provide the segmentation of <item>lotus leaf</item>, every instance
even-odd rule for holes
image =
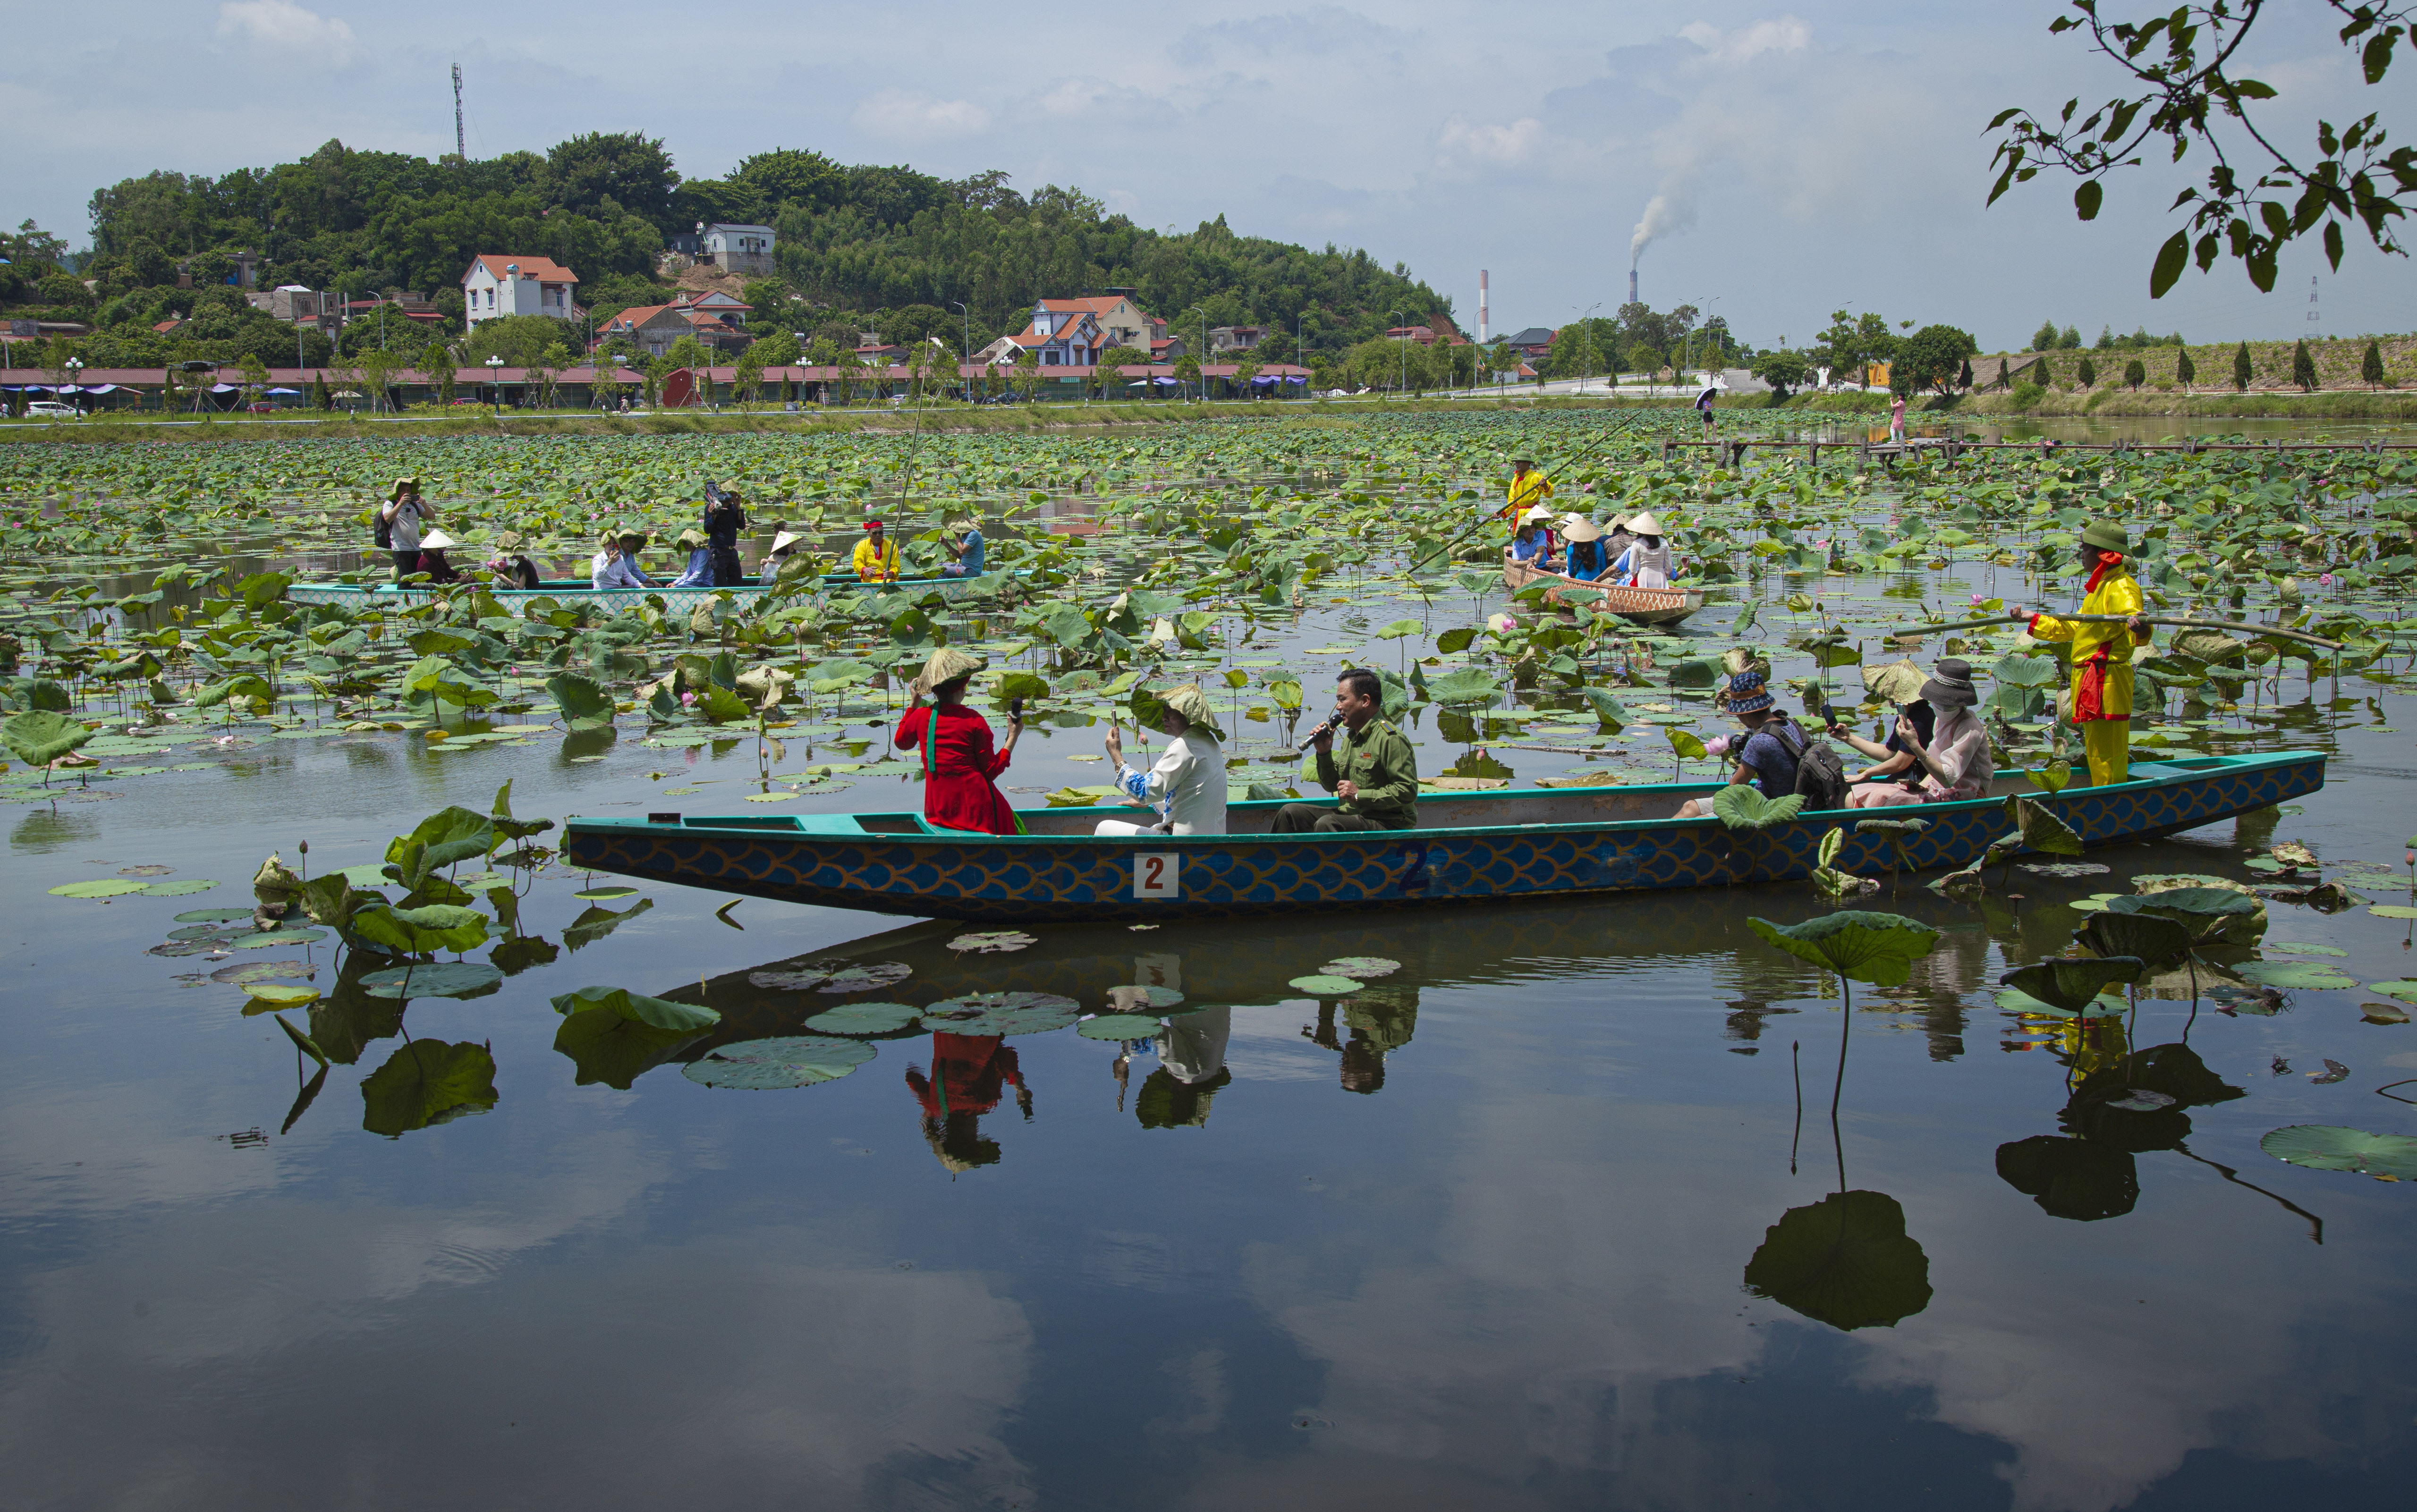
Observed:
[[[1500,697],[1501,688],[1495,680],[1474,667],[1458,668],[1428,680],[1428,695],[1436,703],[1449,706],[1490,705]]]
[[[2312,1169],[2345,1172],[2417,1180],[2417,1139],[2402,1135],[2378,1134],[2338,1126],[2302,1125],[2274,1129],[2261,1139],[2259,1147],[2277,1159]]]
[[[1848,978],[1881,986],[1901,985],[1908,977],[1912,962],[1929,955],[1938,943],[1938,931],[1916,920],[1875,911],[1850,910],[1838,912],[1783,927],[1760,918],[1749,918],[1749,927],[1761,938],[1793,955]]]
[[[1381,977],[1399,970],[1402,962],[1391,959],[1366,956],[1346,956],[1334,959],[1320,968],[1320,974],[1367,979]]]
[[[1996,1157],[1997,1173],[2011,1187],[2029,1197],[2049,1215],[2080,1222],[2121,1217],[2133,1211],[2139,1196],[2136,1164],[2132,1151],[2071,1137],[2040,1135],[1999,1146]]]
[[[1037,936],[1015,930],[998,930],[963,934],[948,942],[948,948],[957,952],[997,953],[1019,951],[1039,943]]]
[[[2045,804],[2017,795],[2010,795],[2006,800],[2010,814],[2015,821],[2023,845],[2031,850],[2060,854],[2078,855],[2084,854],[2085,847],[2076,833]]]
[[[919,1021],[920,1010],[906,1004],[881,1002],[859,1002],[844,1005],[814,1015],[805,1021],[805,1026],[818,1034],[836,1036],[879,1036],[910,1028]]]
[[[102,899],[142,893],[146,890],[146,885],[137,880],[121,878],[109,878],[65,885],[48,889],[50,895],[80,899]]]
[[[2137,982],[2146,967],[2139,958],[2124,956],[2097,958],[2054,958],[2007,973],[2001,979],[2003,984],[2067,1012],[2077,1012],[2086,1007],[2108,986]]]
[[[410,999],[438,997],[461,998],[486,995],[497,990],[505,975],[495,965],[480,962],[426,962],[369,972],[359,978],[360,985],[370,997],[388,999]]]
[[[566,673],[548,679],[543,687],[562,713],[569,727],[574,731],[611,727],[614,721],[615,704],[611,695],[596,680],[582,674]]]
[[[1361,990],[1365,984],[1353,977],[1324,975],[1311,975],[1290,979],[1288,985],[1304,993],[1316,997],[1341,996]]]
[[[1080,1036],[1096,1040],[1117,1041],[1147,1039],[1152,1037],[1161,1026],[1158,1018],[1141,1014],[1116,1013],[1098,1016],[1081,1022],[1076,1029]]]
[[[1776,798],[1766,797],[1749,784],[1734,783],[1720,790],[1713,798],[1714,814],[1730,829],[1756,830],[1772,827],[1797,817],[1804,802],[1802,795],[1791,794]]]
[[[927,1006],[922,1015],[926,1026],[960,1035],[1018,1035],[1052,1031],[1075,1022],[1080,1009],[1073,999],[1052,993],[1026,991],[971,992]]]
[[[423,868],[431,870],[491,852],[499,840],[494,821],[489,817],[457,806],[450,806],[425,819],[409,835],[391,841],[386,856],[388,863],[401,864],[411,843],[423,846]]]
[[[809,1036],[785,1036],[732,1042],[716,1048],[705,1058],[683,1067],[683,1076],[705,1086],[737,1090],[782,1090],[838,1080],[874,1057],[874,1047],[862,1041]]]
[[[2367,990],[2412,1004],[2417,1004],[2417,980],[2393,980],[2366,984]]]
[[[2188,929],[2179,921],[2160,915],[2100,912],[2090,918],[2075,936],[2097,956],[2108,958],[2137,958],[2153,970],[2181,962],[2190,951],[2191,940]]]
[[[79,721],[59,713],[38,709],[13,715],[0,724],[0,743],[5,743],[8,750],[30,766],[44,767],[77,749],[90,740],[92,733]]]
[[[2241,963],[2233,968],[2237,975],[2248,981],[2283,990],[2351,990],[2360,985],[2330,963],[2256,960]]]
[[[575,951],[605,937],[622,925],[652,909],[654,905],[652,899],[642,899],[631,907],[617,913],[599,906],[590,906],[563,930],[564,947]]]

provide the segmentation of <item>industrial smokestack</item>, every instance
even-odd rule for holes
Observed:
[[[1633,264],[1629,280],[1628,302],[1633,304],[1637,302],[1637,269]]]
[[[1490,338],[1489,283],[1490,276],[1488,270],[1481,269],[1480,277],[1478,324],[1478,337],[1480,344],[1484,344]]]

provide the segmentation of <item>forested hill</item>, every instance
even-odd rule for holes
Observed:
[[[1397,308],[1421,319],[1451,304],[1397,265],[1389,271],[1363,251],[1304,248],[1235,234],[1221,217],[1179,236],[1145,230],[1080,191],[1049,187],[1022,195],[997,172],[949,182],[904,167],[844,166],[811,150],[781,149],[752,156],[723,178],[683,180],[662,143],[635,134],[590,134],[534,152],[468,162],[353,150],[333,140],[300,161],[208,178],[161,171],[98,190],[91,200],[93,254],[82,275],[99,279],[104,325],[149,317],[176,264],[202,254],[197,285],[221,267],[210,255],[250,249],[265,256],[260,286],[292,283],[359,294],[420,290],[459,311],[459,279],[474,252],[547,255],[580,273],[582,302],[600,312],[669,296],[654,274],[666,239],[701,220],[759,221],[776,228],[782,296],[801,295],[813,322],[928,307],[969,306],[977,341],[1023,326],[1032,300],[1131,285],[1147,310],[1191,329],[1204,306],[1209,325],[1260,325],[1291,330],[1298,315],[1315,344],[1330,349],[1383,331]]]

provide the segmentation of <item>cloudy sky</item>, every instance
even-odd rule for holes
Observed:
[[[448,65],[464,67],[472,155],[544,146],[582,130],[638,129],[665,138],[684,174],[711,176],[770,145],[814,147],[844,161],[904,162],[945,176],[1003,168],[1019,187],[1078,185],[1147,225],[1181,230],[1220,213],[1243,233],[1363,248],[1430,280],[1474,324],[1478,268],[1492,270],[1494,330],[1551,324],[1623,300],[1632,243],[1655,200],[1654,234],[1638,259],[1643,297],[1723,313],[1751,341],[1803,340],[1839,306],[1965,326],[1987,348],[2020,344],[2045,316],[2083,327],[2181,329],[2194,340],[2302,335],[2317,274],[2324,333],[2410,330],[2409,263],[2358,247],[2333,274],[2313,249],[2286,257],[2275,294],[2262,296],[2228,264],[2151,303],[2145,280],[2180,176],[2158,167],[2121,179],[2098,222],[2076,224],[2066,188],[2041,180],[1985,211],[1990,114],[2112,93],[2114,70],[2045,30],[2058,7],[2037,0],[1972,7],[1816,0],[1703,8],[1630,3],[1311,5],[1160,9],[1072,0],[1055,7],[764,5],[733,0],[692,19],[622,0],[594,0],[572,14],[503,11],[445,0],[402,8],[318,0],[235,0],[191,7],[144,0],[96,13],[57,7],[18,15],[0,85],[15,138],[4,214],[84,239],[92,189],[160,167],[207,173],[293,159],[324,142],[433,155],[452,146]],[[2407,136],[2417,64],[2365,88],[2313,0],[2280,0],[2248,48],[2284,141],[2303,147],[2318,113],[2341,123],[2378,109]]]

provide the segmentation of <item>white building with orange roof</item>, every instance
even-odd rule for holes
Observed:
[[[574,272],[544,257],[479,253],[462,279],[467,326],[473,329],[483,321],[502,316],[538,314],[570,322],[584,319],[585,311],[572,301],[572,291],[579,280]]]
[[[1166,338],[1166,323],[1143,311],[1127,290],[1112,290],[1104,294],[1067,299],[1041,299],[1035,302],[1029,324],[1024,332],[1000,338],[974,355],[974,361],[984,366],[1013,365],[1020,351],[1032,350],[1041,367],[1091,367],[1107,350],[1123,345],[1148,352]]]

